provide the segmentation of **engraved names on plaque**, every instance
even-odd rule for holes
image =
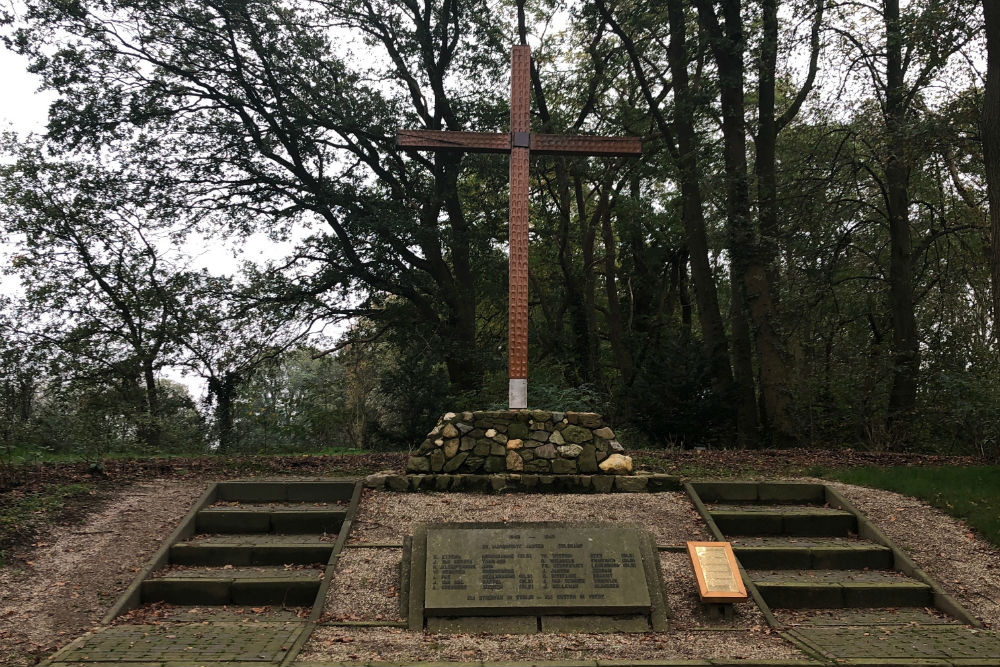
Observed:
[[[507,615],[597,613],[607,614],[648,613],[651,605],[640,544],[642,538],[636,529],[625,527],[556,527],[541,525],[524,525],[510,528],[428,528],[426,535],[426,565],[424,609],[428,616],[465,615]]]
[[[687,547],[699,588],[699,596],[702,602],[715,603],[728,603],[745,601],[748,597],[739,572],[737,563],[730,542],[688,542]]]

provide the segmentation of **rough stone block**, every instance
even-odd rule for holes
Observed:
[[[599,471],[598,462],[596,456],[596,451],[593,445],[589,444],[584,446],[577,460],[578,466],[581,473],[595,473]]]
[[[446,458],[444,452],[439,449],[433,452],[430,456],[430,464],[432,472],[440,472],[443,468]]]
[[[500,455],[494,456],[492,455],[485,459],[484,470],[488,473],[496,473],[503,472],[505,469],[506,460],[504,456]]]
[[[643,492],[647,490],[648,478],[641,476],[615,476],[615,489],[622,492]]]
[[[592,440],[593,436],[592,432],[588,429],[578,426],[571,425],[566,427],[562,432],[563,438],[569,443],[583,443]]]
[[[404,475],[391,475],[386,478],[386,484],[390,490],[400,492],[407,491],[409,487],[409,479]]]
[[[410,456],[407,461],[405,468],[406,472],[428,472],[430,469],[430,460],[425,456]]]
[[[519,422],[509,424],[507,434],[509,438],[525,439],[528,437],[529,431],[527,425]]]
[[[555,446],[550,443],[536,448],[535,450],[535,456],[545,459],[554,459],[557,455],[557,451]]]
[[[570,475],[578,472],[576,461],[571,459],[557,458],[552,461],[552,473],[561,475],[565,474]]]
[[[567,458],[577,458],[584,449],[579,445],[572,444],[570,445],[564,445],[557,448],[557,450],[562,457]]]
[[[520,482],[522,487],[526,490],[535,489],[538,485],[538,476],[533,474],[522,474]]]
[[[595,475],[592,479],[592,484],[595,492],[600,493],[607,493],[611,492],[614,482],[614,478],[610,476],[600,475]]]
[[[457,471],[462,464],[466,461],[469,456],[469,451],[462,451],[457,454],[446,462],[443,467],[443,472],[452,472]]]

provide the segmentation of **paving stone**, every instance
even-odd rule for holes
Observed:
[[[912,626],[896,627],[859,626],[855,627],[821,627],[799,628],[791,633],[801,637],[814,646],[823,650],[829,657],[837,659],[913,659],[917,658],[934,659],[963,659],[1000,660],[1000,634],[996,631],[975,630],[964,626]]]
[[[186,664],[249,662],[263,664],[279,662],[305,627],[305,622],[274,623],[215,623],[140,625],[123,625],[104,628],[75,641],[54,656],[52,662],[63,663],[85,662],[114,664],[182,662]]]

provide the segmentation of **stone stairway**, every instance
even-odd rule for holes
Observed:
[[[182,605],[258,605],[311,606],[316,597],[338,533],[345,520],[353,484],[306,482],[269,483],[232,482],[219,484],[216,502],[197,511],[193,535],[186,540],[170,546],[167,564],[141,583],[142,603],[161,602]]]
[[[359,502],[361,487],[354,479],[220,482],[210,486],[94,631],[66,646],[46,663],[56,665],[81,663],[102,664],[279,664],[294,657],[319,617],[329,578]]]
[[[734,552],[762,600],[773,610],[796,609],[865,609],[870,617],[890,616],[902,608],[918,612],[935,605],[934,591],[927,581],[909,576],[898,568],[893,548],[870,535],[863,537],[858,515],[831,497],[824,485],[797,483],[696,483],[691,485],[712,524],[722,539],[732,542]]]

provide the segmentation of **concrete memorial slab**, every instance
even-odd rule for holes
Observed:
[[[483,618],[494,617],[497,628],[511,627],[510,621],[495,617],[519,617],[515,625],[523,631],[526,624],[537,629],[556,626],[565,628],[579,625],[591,631],[643,631],[666,629],[666,609],[656,548],[651,535],[636,527],[601,524],[518,523],[514,524],[444,524],[418,527],[409,543],[408,575],[409,593],[407,609],[411,629],[421,629],[426,618],[428,627],[442,625],[441,617],[448,618],[447,626],[454,628],[465,624],[482,632]]]

